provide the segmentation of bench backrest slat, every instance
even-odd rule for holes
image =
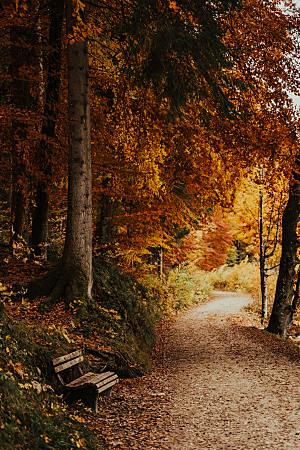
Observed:
[[[55,367],[54,368],[55,372],[58,373],[69,368],[78,364],[82,362],[83,362],[84,358],[82,354],[81,356],[78,356],[78,357],[68,361],[62,364],[60,364]]]
[[[77,350],[73,352],[60,357],[58,357],[52,360],[53,366],[55,367],[63,363],[78,357],[82,355],[82,350]]]

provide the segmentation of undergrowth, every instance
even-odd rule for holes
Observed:
[[[143,282],[150,294],[158,299],[158,307],[162,316],[167,316],[173,312],[183,310],[194,304],[199,303],[208,298],[211,288],[208,283],[203,283],[205,274],[203,271],[199,277],[199,271],[191,271],[186,267],[181,268],[177,268],[171,271],[161,280],[157,277],[149,276],[144,278]]]
[[[94,262],[94,285],[93,300],[87,305],[75,305],[81,333],[88,338],[96,334],[100,334],[106,346],[111,346],[117,351],[115,364],[111,359],[108,364],[117,366],[111,368],[117,370],[120,375],[132,376],[144,373],[150,366],[151,353],[155,339],[155,324],[160,316],[160,312],[157,308],[157,299],[150,294],[143,284],[139,283],[129,275],[120,271],[117,267],[112,265],[103,258],[97,258]]]
[[[87,305],[76,305],[76,314],[79,320],[81,332],[88,338],[100,332],[106,346],[110,346],[117,350],[115,361],[111,358],[108,362],[110,368],[117,371],[120,375],[131,376],[139,375],[150,369],[151,363],[151,354],[155,341],[155,328],[158,321],[174,311],[181,310],[189,306],[195,301],[196,285],[187,270],[177,269],[173,270],[162,280],[153,275],[138,281],[128,274],[122,272],[103,258],[97,258],[94,262],[94,286],[93,301]]]

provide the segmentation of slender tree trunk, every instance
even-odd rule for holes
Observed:
[[[33,211],[31,243],[35,255],[46,258],[47,254],[48,226],[48,218],[49,202],[48,185],[52,172],[50,157],[51,155],[51,148],[47,139],[55,137],[55,133],[57,117],[57,106],[59,101],[59,97],[61,81],[62,40],[62,30],[64,14],[64,0],[52,0],[50,12],[49,45],[48,70],[45,93],[44,117],[42,127],[42,133],[43,137],[39,145],[38,165],[43,176],[37,185],[35,199],[35,207]]]
[[[263,211],[263,194],[260,190],[259,199],[259,229],[260,251],[260,276],[261,298],[262,303],[261,318],[261,324],[267,316],[267,294],[266,271],[266,246],[264,242],[263,230],[264,226]]]
[[[163,247],[160,247],[159,256],[159,274],[161,281],[163,278]]]
[[[18,239],[23,237],[24,226],[26,217],[26,201],[24,193],[21,187],[16,186],[17,172],[16,166],[13,167],[14,181],[13,182],[15,187],[12,192],[11,213],[11,221],[12,225],[11,236],[11,244],[13,248],[13,242],[18,240]]]
[[[15,115],[20,118],[15,118],[12,123],[11,137],[12,151],[12,190],[11,213],[11,244],[13,249],[13,242],[23,235],[25,224],[27,205],[24,186],[25,186],[26,176],[25,162],[24,155],[25,155],[24,144],[27,134],[26,125],[20,117],[22,115]],[[33,60],[28,53],[28,47],[32,42],[32,30],[27,29],[22,26],[13,26],[10,31],[11,47],[11,62],[10,66],[11,78],[11,88],[12,102],[17,111],[21,112],[23,110],[30,109],[31,103],[30,84],[21,72],[23,66],[29,65]]]
[[[43,182],[39,182],[36,189],[35,202],[35,206],[33,210],[32,219],[32,225],[31,244],[33,251],[36,256],[42,256],[45,260],[47,257],[48,225],[49,198],[47,190],[47,185]]]
[[[282,252],[274,302],[270,319],[267,330],[286,338],[293,316],[293,304],[295,291],[294,288],[296,271],[296,267],[298,263],[297,250],[299,247],[297,229],[299,221],[300,207],[300,154],[298,154],[295,163],[295,167],[289,193],[289,199],[283,214],[282,227]]]
[[[97,213],[96,231],[96,235],[98,240],[101,244],[108,244],[113,241],[116,230],[116,227],[113,222],[113,217],[116,212],[118,202],[107,195],[108,194],[103,193],[100,197],[98,204]],[[106,177],[102,183],[102,188],[109,188],[110,178]]]
[[[43,279],[29,287],[28,295],[32,297],[38,295],[49,295],[53,301],[63,297],[68,304],[75,300],[85,301],[91,297],[92,287],[92,181],[90,135],[90,128],[88,68],[88,50],[87,41],[82,40],[73,44],[68,44],[68,93],[69,115],[69,152],[68,205],[67,224],[64,251],[61,263],[57,269],[51,272]],[[67,0],[67,30],[72,34],[73,12],[73,0]]]
[[[114,202],[111,198],[104,194],[99,198],[98,209],[97,221],[96,228],[97,238],[101,244],[107,244],[111,242],[113,238],[113,234],[114,228],[112,221],[114,210]]]

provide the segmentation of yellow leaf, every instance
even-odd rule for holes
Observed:
[[[82,417],[75,415],[73,416],[71,416],[71,418],[79,423],[86,423],[86,419]]]
[[[86,445],[86,443],[84,439],[82,438],[78,439],[75,443],[77,448],[84,448]]]
[[[32,384],[31,383],[27,383],[21,384],[23,383],[18,383],[18,386],[22,389],[28,390],[32,388]]]
[[[51,439],[46,435],[41,435],[41,436],[46,444],[50,443],[51,441]]]

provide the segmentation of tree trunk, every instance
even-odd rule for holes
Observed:
[[[25,78],[21,68],[32,65],[35,61],[34,51],[31,47],[34,42],[34,31],[21,26],[13,26],[10,31],[11,49],[11,61],[10,66],[11,80],[11,93],[13,105],[16,109],[15,119],[12,121],[11,130],[12,160],[12,190],[11,213],[11,244],[13,249],[13,242],[23,236],[27,209],[27,205],[25,188],[26,182],[26,174],[25,159],[26,151],[24,147],[27,137],[27,124],[22,119],[21,111],[26,117],[26,110],[30,110],[34,101],[30,92],[30,84],[29,80]]]
[[[163,247],[160,247],[159,254],[159,274],[161,281],[163,278]]]
[[[104,194],[99,198],[98,209],[97,221],[96,228],[97,238],[101,244],[107,244],[111,242],[113,238],[113,231],[114,229],[113,225],[112,220],[114,209],[114,202],[111,198]]]
[[[39,182],[36,189],[35,200],[35,206],[32,215],[32,223],[31,246],[35,256],[41,256],[45,259],[47,259],[47,252],[48,230],[48,222],[49,200],[49,196],[47,190],[47,183],[43,182]]]
[[[92,181],[90,135],[90,124],[88,78],[88,50],[87,41],[81,41],[68,45],[68,89],[69,123],[69,166],[68,189],[68,203],[67,224],[64,251],[61,264],[57,269],[49,273],[45,278],[30,286],[28,293],[30,297],[38,295],[50,295],[51,299],[55,300],[63,297],[67,304],[77,300],[84,301],[91,298],[92,284]],[[67,31],[72,34],[73,10],[73,0],[67,0]]]
[[[21,188],[15,183],[17,178],[17,169],[15,165],[12,169],[13,171],[13,180],[14,178],[13,185],[15,186],[12,191],[11,212],[11,222],[12,226],[11,233],[11,244],[13,249],[13,242],[14,242],[23,237],[24,226],[26,217],[26,201],[24,193]]]
[[[296,267],[298,263],[297,250],[299,247],[297,228],[299,220],[300,208],[300,154],[298,154],[295,163],[295,169],[292,174],[293,178],[291,183],[288,202],[283,214],[282,225],[282,253],[280,263],[279,275],[278,276],[274,303],[270,319],[267,330],[286,338],[293,316],[294,287],[296,271]]]
[[[261,298],[262,303],[261,318],[261,322],[263,325],[264,320],[267,316],[267,294],[266,271],[266,246],[264,242],[263,230],[264,226],[263,211],[263,195],[262,190],[259,195],[259,229],[260,251],[260,276]]]
[[[118,201],[109,197],[106,193],[102,193],[99,200],[98,205],[97,212],[96,231],[96,235],[98,242],[105,245],[111,243],[114,239],[117,229],[116,225],[113,222],[113,218],[116,213],[118,205]],[[102,183],[102,188],[108,188],[110,183],[110,178],[106,177]]]
[[[292,319],[295,313],[296,313],[299,306],[300,300],[300,273],[298,270],[297,277],[296,287],[292,304]]]
[[[48,185],[52,172],[50,157],[51,153],[51,148],[47,139],[55,137],[55,132],[57,117],[57,106],[59,101],[59,97],[61,81],[62,40],[62,29],[64,14],[64,0],[52,0],[50,12],[49,45],[48,68],[45,97],[44,117],[42,127],[42,133],[43,137],[39,145],[38,165],[43,176],[37,185],[35,199],[35,207],[33,211],[31,243],[35,256],[43,256],[46,260],[47,252],[48,228],[48,216],[49,204]]]
[[[66,237],[63,258],[63,265],[66,271],[71,274],[68,288],[70,300],[79,297],[91,298],[92,282],[92,180],[90,134],[89,90],[88,75],[88,48],[87,41],[82,41],[68,46],[68,78],[69,112],[69,172],[68,207]],[[71,28],[73,5],[72,0],[68,0],[68,10],[67,14],[68,28]]]

